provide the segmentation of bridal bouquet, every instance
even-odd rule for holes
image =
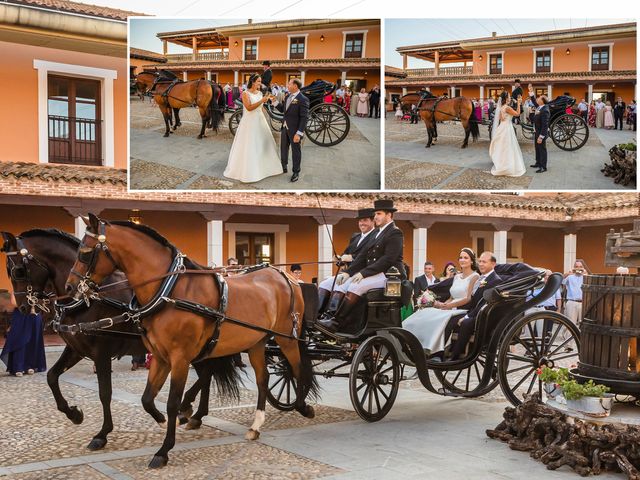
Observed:
[[[418,298],[417,303],[418,308],[432,307],[437,300],[437,298],[435,294],[429,290],[427,290]]]

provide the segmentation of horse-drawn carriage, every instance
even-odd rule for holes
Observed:
[[[549,135],[556,146],[561,149],[567,151],[575,151],[585,145],[589,137],[589,127],[582,116],[566,112],[567,109],[575,104],[575,99],[570,96],[562,95],[548,103],[551,115],[549,122]],[[534,133],[534,126],[525,118],[525,122],[521,122],[520,124],[523,137],[533,141]],[[494,111],[490,113],[488,124],[489,138],[491,138]]]
[[[360,417],[367,421],[377,421],[383,418],[393,406],[401,381],[407,380],[409,367],[415,368],[415,374],[425,388],[436,394],[458,397],[477,397],[487,394],[499,385],[510,402],[516,405],[537,386],[537,369],[543,366],[571,366],[578,356],[579,334],[576,326],[566,317],[558,313],[532,307],[551,297],[561,285],[562,275],[554,272],[544,283],[545,272],[528,268],[522,264],[496,266],[496,272],[505,279],[502,284],[484,293],[486,304],[478,315],[474,334],[462,359],[448,360],[449,349],[445,350],[443,359],[436,356],[427,357],[418,340],[412,333],[401,328],[401,308],[411,303],[412,287],[408,281],[394,287],[395,279],[388,280],[387,288],[368,291],[360,329],[352,334],[327,335],[314,328],[317,302],[313,302],[315,285],[305,285],[305,299],[311,306],[305,308],[306,341],[314,366],[316,376],[348,378],[352,405]],[[267,349],[270,378],[268,402],[279,410],[292,410],[295,403],[295,381],[277,345],[271,343]],[[442,298],[448,296],[448,291],[440,287]]]
[[[345,109],[336,104],[323,102],[325,96],[334,92],[336,88],[335,84],[321,80],[317,80],[301,88],[301,92],[308,97],[310,102],[309,115],[305,131],[305,136],[314,143],[320,146],[334,146],[346,139],[350,129],[350,118]],[[284,115],[275,109],[269,102],[265,107],[271,128],[275,131],[280,131]],[[231,116],[229,120],[229,129],[234,136],[243,114],[242,102],[237,99],[236,104],[238,108]]]

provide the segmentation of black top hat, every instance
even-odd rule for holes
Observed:
[[[375,210],[372,208],[362,208],[364,209],[359,209],[357,215],[356,219],[371,218],[373,218],[375,214]]]
[[[268,60],[264,60],[266,61],[263,61],[262,65],[266,66],[270,66],[270,61]]]
[[[515,78],[514,83],[521,83],[520,79],[516,79]]]
[[[379,199],[374,201],[374,211],[381,211],[390,212],[392,213],[397,211],[397,210],[394,206],[393,200],[389,199]]]

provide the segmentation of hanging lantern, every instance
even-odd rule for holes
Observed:
[[[391,267],[385,274],[386,278],[385,293],[384,293],[386,297],[401,297],[401,275],[396,267]]]

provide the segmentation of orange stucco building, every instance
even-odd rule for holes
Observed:
[[[627,104],[636,98],[636,47],[637,31],[636,22],[571,29],[503,36],[494,35],[489,37],[411,46],[400,46],[396,50],[403,58],[403,69],[387,67],[385,75],[385,83],[389,100],[408,92],[426,88],[436,95],[463,96],[470,98],[484,99],[496,96],[503,89],[511,91],[515,79],[520,79],[526,93],[526,85],[532,83],[536,93],[543,93],[552,98],[567,93],[579,102],[582,98],[590,100],[596,97],[613,100],[620,95]],[[432,62],[433,68],[407,69],[408,56]]]
[[[262,71],[262,62],[269,59],[273,73],[272,83],[284,84],[292,77],[299,77],[305,85],[318,78],[335,83],[350,84],[356,89],[364,88],[368,90],[380,84],[380,20],[355,19],[351,20],[317,19],[313,20],[289,20],[233,25],[191,30],[158,33],[159,47],[167,61],[167,64],[147,63],[146,68],[162,68],[172,71],[185,80],[205,78],[224,84],[238,86],[245,82],[250,74]],[[168,47],[170,43],[192,49],[190,54],[168,54]]]
[[[62,0],[54,2],[43,0],[9,0],[0,4],[0,67],[5,74],[0,77],[0,88],[3,93],[2,109],[5,113],[0,120],[0,161],[47,163],[120,167],[125,167],[127,160],[127,102],[128,98],[127,49],[127,15],[140,15],[135,13]]]

